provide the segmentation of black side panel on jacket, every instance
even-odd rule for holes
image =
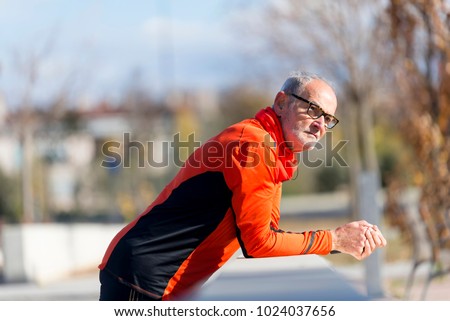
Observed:
[[[128,282],[157,295],[162,295],[168,282],[184,261],[206,237],[213,232],[222,220],[230,207],[232,194],[227,185],[221,172],[204,172],[185,181],[172,191],[166,201],[152,208],[150,212],[142,216],[134,227],[119,241],[107,263],[106,269]],[[157,275],[158,279],[149,279],[147,275]],[[129,273],[136,270],[135,274]]]

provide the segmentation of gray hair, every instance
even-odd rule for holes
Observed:
[[[296,93],[301,94],[307,84],[313,80],[320,80],[326,83],[334,90],[333,86],[329,81],[322,77],[314,73],[303,71],[297,71],[291,73],[282,86],[280,90],[289,93]]]

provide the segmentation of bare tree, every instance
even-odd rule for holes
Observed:
[[[35,218],[34,213],[34,203],[33,180],[32,174],[33,172],[33,135],[35,123],[34,123],[32,107],[32,92],[36,84],[38,64],[41,58],[41,53],[37,54],[31,54],[30,57],[22,59],[17,55],[16,56],[17,60],[18,72],[24,76],[25,87],[21,104],[19,111],[19,123],[17,124],[19,135],[19,139],[22,146],[23,153],[22,158],[22,193],[23,215],[23,221],[27,223],[34,222]]]
[[[32,48],[14,52],[13,56],[16,69],[15,71],[21,80],[23,85],[23,90],[20,94],[18,107],[16,105],[13,112],[17,115],[16,122],[12,124],[12,128],[16,133],[20,141],[22,152],[21,170],[22,186],[22,208],[23,212],[22,221],[28,223],[34,222],[43,219],[43,217],[39,217],[35,210],[38,206],[38,198],[36,198],[36,185],[40,185],[41,189],[45,184],[36,184],[37,175],[36,158],[34,151],[37,133],[43,129],[48,130],[53,125],[59,122],[67,115],[69,102],[70,93],[75,85],[75,73],[71,72],[62,74],[59,79],[54,79],[57,84],[55,92],[50,95],[49,99],[41,109],[37,109],[38,105],[35,94],[38,90],[42,90],[42,83],[40,80],[42,66],[49,57],[53,49],[56,37],[54,33],[50,33],[47,39]]]

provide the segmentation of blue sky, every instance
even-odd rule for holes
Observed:
[[[35,59],[38,73],[32,94],[32,100],[42,101],[68,87],[73,93],[89,100],[103,97],[115,98],[129,82],[135,72],[140,69],[142,87],[157,95],[168,91],[169,82],[182,89],[215,88],[229,85],[241,77],[242,65],[239,41],[232,25],[242,1],[210,0],[132,0],[128,1],[108,0],[89,1],[85,0],[0,0],[0,91],[9,104],[15,104],[23,98],[26,71],[30,70],[29,63]]]

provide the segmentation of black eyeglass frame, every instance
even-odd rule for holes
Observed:
[[[335,127],[339,122],[339,120],[334,116],[325,112],[320,106],[315,103],[304,98],[295,94],[292,93],[288,95],[290,95],[301,101],[308,103],[308,105],[307,114],[313,119],[317,119],[323,116],[328,117],[326,116],[330,117],[335,120],[335,122],[330,128],[326,122],[325,125],[328,128],[326,129],[331,129]],[[310,110],[311,106],[313,106],[317,108],[321,111],[321,114],[320,115],[316,117],[310,114]]]

